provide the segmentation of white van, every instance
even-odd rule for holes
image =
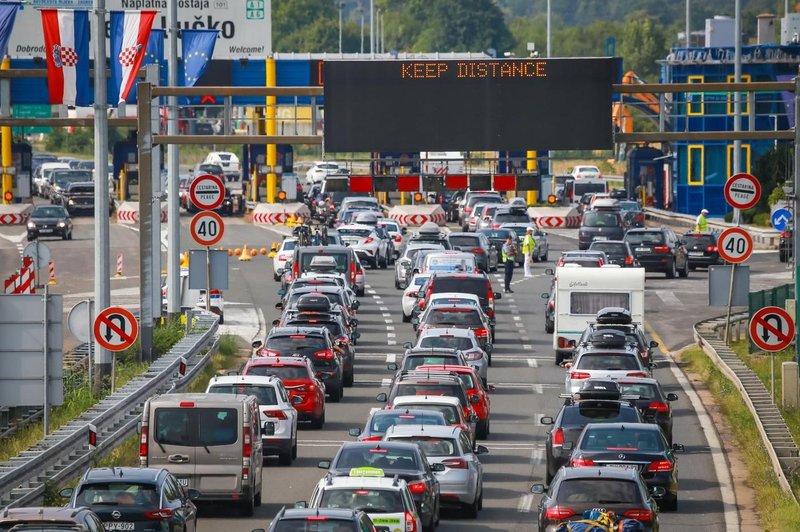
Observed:
[[[645,272],[643,268],[621,268],[615,265],[606,265],[599,268],[587,268],[574,264],[569,264],[555,269],[555,313],[553,341],[557,366],[571,355],[574,346],[590,322],[594,322],[598,311],[607,307],[621,307],[630,311],[633,322],[644,323],[644,298]]]

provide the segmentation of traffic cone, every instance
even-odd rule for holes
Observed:
[[[250,254],[253,258],[254,257],[258,255],[258,250],[254,248],[250,250]]]
[[[116,278],[120,278],[123,277],[123,255],[121,252],[119,255],[118,253],[117,263],[117,267],[115,275]]]
[[[266,255],[267,253],[267,249],[265,247],[261,247],[259,251],[261,255]]]
[[[244,244],[243,249],[242,247],[241,253],[238,260],[241,261],[248,261],[252,260],[247,244]]]
[[[48,285],[56,285],[57,283],[55,274],[55,270],[54,263],[51,259],[49,262],[49,278]]]
[[[279,248],[279,247],[278,243],[274,242],[273,241],[269,255],[268,254],[269,258],[274,258],[276,255]]]

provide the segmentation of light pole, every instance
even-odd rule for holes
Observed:
[[[548,58],[551,57],[551,0],[547,0],[547,24],[546,47],[546,53]]]
[[[344,2],[340,0],[337,4],[339,15],[339,27],[338,44],[339,54],[342,55],[342,34],[343,14]]]
[[[685,0],[685,39],[686,49],[690,48],[691,44],[690,24],[691,20],[690,15],[690,0]]]
[[[375,47],[376,43],[375,34],[374,0],[370,0],[370,17],[369,15],[370,23],[370,54],[374,59]]]

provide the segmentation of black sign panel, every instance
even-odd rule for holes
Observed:
[[[380,61],[328,61],[324,62],[325,132],[325,151],[337,152],[370,151],[445,151],[526,150],[533,146],[543,149],[610,149],[613,145],[611,109],[612,101],[612,85],[618,78],[619,58],[593,58],[589,59],[556,59]]]

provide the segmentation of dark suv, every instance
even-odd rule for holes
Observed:
[[[59,494],[69,498],[68,508],[90,508],[100,517],[106,530],[157,530],[167,532],[192,532],[196,530],[197,509],[192,501],[200,496],[200,491],[193,489],[184,489],[172,474],[165,469],[155,468],[113,467],[88,469],[74,488],[65,488]]]
[[[478,296],[481,305],[489,320],[491,331],[491,340],[494,341],[495,318],[495,301],[501,298],[501,294],[493,291],[491,282],[485,274],[472,273],[435,273],[420,290],[423,301],[428,301],[433,294],[447,292],[457,292],[473,294]]]
[[[682,238],[683,242],[687,250],[690,270],[694,270],[698,267],[708,267],[712,265],[721,264],[723,263],[718,251],[716,234],[708,232],[688,232]]]
[[[48,531],[81,532],[98,532],[104,530],[102,521],[95,513],[88,508],[80,508],[30,507],[21,507],[17,508],[6,508],[0,516],[0,531],[24,531],[41,532]]]
[[[70,215],[79,212],[87,212],[92,215],[94,211],[94,182],[74,182],[68,184],[61,197],[61,205],[66,208]]]
[[[647,272],[664,272],[667,278],[675,278],[676,272],[682,277],[687,277],[689,272],[689,261],[686,247],[671,228],[664,227],[659,228],[638,228],[629,230],[624,238],[629,244],[637,261],[644,267]]]
[[[587,210],[582,216],[581,223],[578,234],[578,246],[580,250],[588,249],[591,243],[595,241],[606,240],[622,240],[625,234],[624,221],[619,211],[611,210]]]

